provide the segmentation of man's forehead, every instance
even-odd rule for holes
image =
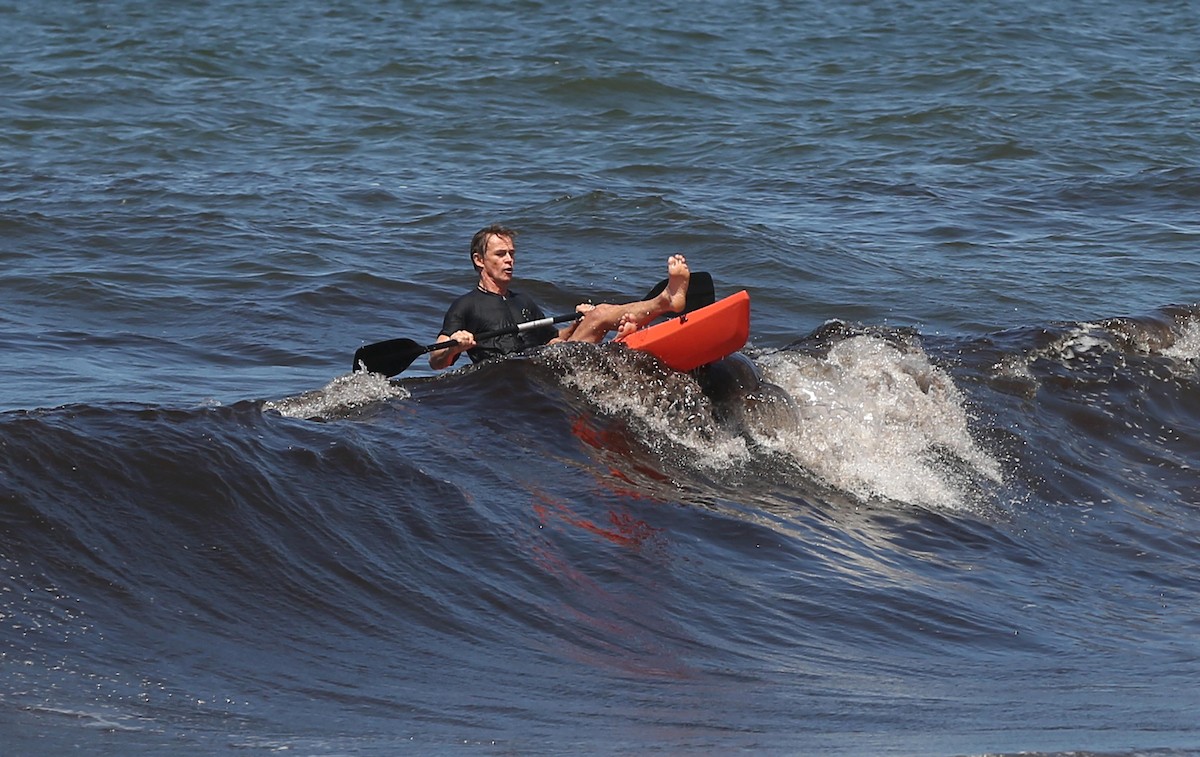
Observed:
[[[495,248],[506,249],[515,249],[512,238],[501,234],[489,234],[485,247],[488,251]]]

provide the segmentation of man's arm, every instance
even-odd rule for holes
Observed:
[[[429,364],[432,369],[439,370],[449,367],[456,362],[460,354],[475,347],[476,343],[473,333],[465,330],[459,330],[448,336],[442,332],[434,341],[435,344],[443,341],[454,340],[457,344],[439,350],[431,351],[429,355]]]

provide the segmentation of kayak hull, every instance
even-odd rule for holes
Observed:
[[[741,349],[748,339],[750,320],[750,300],[748,292],[743,290],[702,308],[664,322],[636,331],[617,340],[630,348],[653,354],[667,366],[678,371],[690,371],[721,359]]]

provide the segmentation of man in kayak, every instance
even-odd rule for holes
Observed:
[[[435,342],[454,340],[457,345],[430,352],[429,363],[434,370],[452,366],[464,351],[473,361],[478,362],[549,343],[570,341],[599,342],[611,331],[629,332],[662,315],[685,310],[690,271],[682,254],[668,258],[668,283],[664,291],[651,299],[623,304],[580,305],[575,309],[583,314],[582,319],[560,329],[548,326],[518,334],[508,334],[477,343],[474,334],[542,318],[544,314],[530,296],[512,290],[516,231],[494,223],[473,236],[470,251],[472,262],[480,277],[475,288],[452,303],[445,316],[442,329]]]

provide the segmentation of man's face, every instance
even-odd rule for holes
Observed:
[[[511,283],[513,274],[515,247],[511,238],[498,235],[489,235],[482,261],[477,259],[483,270],[481,274],[492,281],[506,286]]]

